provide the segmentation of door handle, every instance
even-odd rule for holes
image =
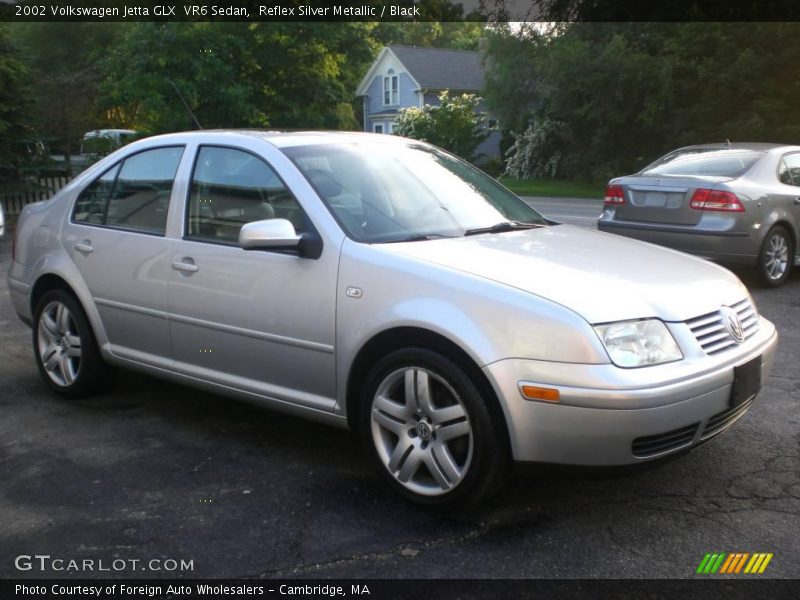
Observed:
[[[796,197],[793,202],[795,206],[796,205],[800,205],[800,197]]]
[[[92,245],[90,240],[83,240],[83,241],[76,243],[74,247],[76,251],[86,254],[92,253],[94,249]]]
[[[188,273],[192,273],[196,272],[200,269],[194,262],[191,258],[185,258],[179,261],[177,260],[172,262],[172,268],[179,271]]]

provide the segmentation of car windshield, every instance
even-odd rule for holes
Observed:
[[[641,171],[642,175],[697,175],[731,177],[738,177],[748,170],[756,161],[764,155],[762,151],[738,148],[686,148],[669,153],[656,161]]]
[[[494,233],[543,225],[547,220],[520,199],[489,177],[460,159],[422,144],[408,143],[354,142],[291,147],[281,149],[299,168],[334,214],[349,236],[358,241],[373,243],[408,241],[447,237],[457,237],[473,233]]]

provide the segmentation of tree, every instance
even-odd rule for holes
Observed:
[[[49,22],[16,23],[13,32],[15,40],[24,56],[28,82],[34,101],[30,125],[40,137],[55,138],[56,148],[68,156],[84,133],[101,125],[101,117],[97,112],[95,103],[100,76],[97,63],[105,47],[112,43],[120,28],[120,24]]]
[[[394,134],[425,141],[441,147],[467,160],[473,160],[476,148],[489,135],[482,127],[485,118],[478,110],[482,99],[474,95],[452,96],[445,90],[439,97],[439,105],[426,105],[421,108],[414,107],[401,110],[394,124]]]
[[[591,181],[637,170],[668,150],[683,145],[721,140],[795,142],[800,138],[800,74],[795,67],[800,61],[799,24],[793,23],[571,23],[545,33],[530,27],[517,30],[497,27],[492,33],[488,53],[489,74],[485,91],[488,106],[503,124],[517,131],[517,140],[538,140],[538,150],[525,149],[525,155],[514,163],[528,165],[530,174],[552,172],[553,156],[559,155],[557,175]]]
[[[395,22],[388,21],[377,24],[372,33],[373,38],[381,45],[401,45],[477,51],[480,39],[484,36],[486,24],[479,22],[438,22],[434,21],[418,22]]]
[[[103,80],[100,106],[121,125],[156,133],[195,128],[192,112],[204,128],[254,127],[347,129],[357,127],[353,109],[353,94],[358,81],[370,60],[374,47],[368,35],[373,24],[339,23],[335,27],[312,23],[202,23],[138,23],[128,28],[102,64]]]
[[[27,101],[27,95],[24,86],[25,69],[19,58],[10,38],[5,24],[0,24],[0,180],[11,177],[17,171],[21,146],[18,141],[26,136],[27,130],[25,123],[29,116],[26,111]]]

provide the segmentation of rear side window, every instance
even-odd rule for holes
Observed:
[[[670,153],[659,159],[641,171],[642,175],[670,175],[738,177],[742,175],[763,156],[764,152],[755,150],[732,148],[694,148],[678,150]]]
[[[110,169],[84,189],[77,199],[73,215],[74,222],[99,225],[151,234],[164,235],[170,198],[176,172],[183,153],[183,147],[167,147],[149,150],[132,155]]]
[[[800,153],[795,153],[784,156],[780,164],[779,171],[779,180],[785,184],[800,187]]]

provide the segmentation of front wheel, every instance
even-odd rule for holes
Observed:
[[[772,228],[765,237],[759,257],[758,268],[759,274],[764,283],[774,288],[784,283],[790,274],[794,259],[794,252],[792,239],[788,231],[783,227],[779,225]]]
[[[444,355],[424,349],[410,348],[393,352],[378,362],[367,377],[361,404],[361,434],[368,451],[391,486],[403,496],[421,504],[436,505],[472,504],[496,491],[510,466],[504,430],[488,406],[495,398],[485,398],[466,371]]]
[[[105,386],[110,380],[112,372],[109,366],[105,364],[100,355],[94,335],[85,313],[76,299],[70,294],[62,290],[51,290],[43,295],[37,304],[34,317],[33,332],[33,344],[35,357],[40,373],[45,381],[53,391],[67,398],[75,398],[87,396]]]

